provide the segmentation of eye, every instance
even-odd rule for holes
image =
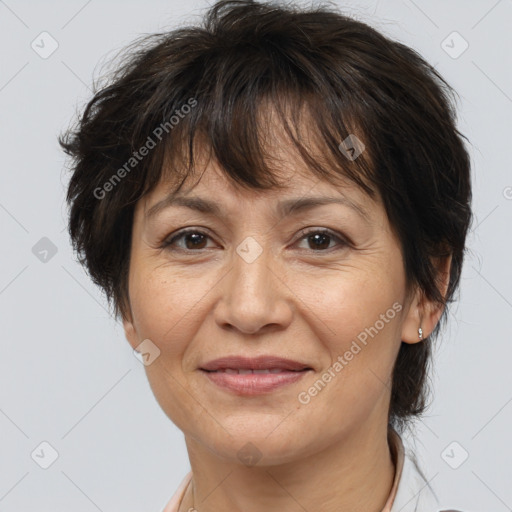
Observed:
[[[187,250],[202,249],[206,249],[205,244],[208,238],[211,238],[207,234],[196,229],[188,229],[180,232],[175,235],[171,238],[166,240],[161,244],[161,248],[170,248],[170,246],[176,246],[176,241],[183,241],[185,246],[177,246],[178,249]]]
[[[314,228],[310,230],[302,230],[300,240],[305,240],[309,242],[309,249],[315,252],[325,252],[334,247],[330,246],[332,241],[337,241],[339,248],[343,248],[349,245],[343,238],[331,230],[324,228]]]
[[[350,245],[342,236],[326,228],[313,228],[308,230],[305,229],[300,232],[301,237],[299,241],[305,240],[309,242],[307,249],[316,252],[325,252],[333,248],[330,243],[336,242],[340,249]],[[175,249],[189,251],[207,249],[206,243],[211,237],[207,234],[196,229],[186,229],[163,241],[161,248]],[[177,242],[183,242],[181,245]]]

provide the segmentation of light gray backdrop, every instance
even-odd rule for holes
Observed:
[[[160,511],[189,468],[183,435],[165,416],[151,394],[142,365],[134,356],[120,327],[108,316],[104,299],[74,260],[65,229],[66,217],[64,194],[68,177],[56,138],[90,94],[90,85],[102,62],[139,35],[197,21],[208,4],[205,0],[67,1],[0,1],[0,124],[1,164],[0,217],[2,247],[0,271],[1,356],[0,361],[0,512],[52,511]],[[512,97],[511,44],[512,1],[347,0],[345,10],[421,52],[460,93],[459,126],[472,142],[475,225],[469,237],[470,254],[464,268],[459,302],[450,315],[450,325],[439,344],[433,381],[436,398],[426,418],[419,423],[416,448],[429,479],[447,504],[473,512],[512,511],[512,385],[511,358],[512,269],[510,263],[512,212],[512,175],[510,166]]]

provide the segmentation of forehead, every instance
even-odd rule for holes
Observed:
[[[177,191],[162,182],[144,201],[142,215],[145,221],[151,221],[162,211],[171,207],[186,207],[195,211],[222,217],[231,214],[241,214],[250,213],[260,207],[273,212],[280,218],[296,213],[304,212],[314,207],[332,204],[340,204],[350,208],[368,222],[372,223],[372,208],[368,203],[371,199],[356,185],[348,182],[334,184],[310,174],[299,173],[289,169],[287,174],[282,174],[279,187],[263,190],[242,187],[229,178],[216,165],[209,165],[194,183]]]

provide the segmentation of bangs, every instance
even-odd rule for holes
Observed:
[[[233,48],[216,55],[215,62],[205,67],[200,80],[184,94],[157,107],[161,115],[161,126],[188,104],[194,104],[172,129],[165,132],[147,167],[144,186],[138,199],[155,188],[158,183],[163,181],[174,187],[173,191],[179,190],[185,182],[200,176],[200,169],[213,159],[232,182],[245,189],[268,189],[281,186],[280,172],[283,167],[283,158],[299,157],[305,166],[296,172],[308,171],[320,180],[339,185],[349,179],[373,199],[378,189],[373,162],[371,142],[364,132],[364,114],[359,107],[357,95],[348,89],[340,90],[339,83],[335,88],[325,80],[326,74],[307,73],[275,52],[265,56],[264,48],[252,49],[253,57],[246,55],[250,48]],[[361,154],[350,152],[354,141]],[[148,126],[141,132],[146,136],[153,128]]]

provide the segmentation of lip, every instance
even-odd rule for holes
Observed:
[[[216,359],[201,365],[200,369],[208,371],[215,371],[223,369],[252,369],[256,370],[275,369],[280,369],[292,371],[298,371],[312,368],[306,363],[305,363],[277,356],[268,355],[251,358],[240,356],[229,356]]]
[[[200,371],[212,382],[221,388],[229,391],[237,395],[245,395],[249,396],[270,393],[284,386],[289,385],[298,381],[312,370],[306,370],[298,371],[284,370],[279,373],[253,374],[255,373],[243,374],[232,374],[221,371],[214,371],[210,372],[202,370]]]
[[[200,368],[201,372],[212,382],[221,388],[237,395],[255,395],[269,393],[300,380],[313,369],[305,363],[275,356],[262,356],[255,358],[247,358],[239,356],[228,356],[208,362]],[[257,373],[250,371],[254,369]],[[238,373],[238,369],[243,373]]]

